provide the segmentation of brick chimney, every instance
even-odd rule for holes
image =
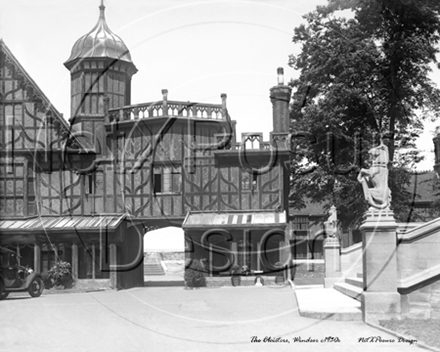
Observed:
[[[278,85],[271,88],[270,91],[270,97],[273,107],[273,132],[277,133],[280,132],[289,133],[289,128],[290,122],[289,115],[289,104],[291,96],[291,88],[284,84],[284,71],[281,67],[277,69],[278,79]]]

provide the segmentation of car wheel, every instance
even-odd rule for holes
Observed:
[[[33,297],[39,297],[42,293],[44,289],[44,284],[42,279],[38,277],[36,278],[34,278],[30,285],[28,290],[29,294]]]
[[[9,292],[3,292],[0,296],[0,300],[3,300],[7,298],[9,294]]]

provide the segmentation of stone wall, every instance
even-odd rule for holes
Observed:
[[[362,241],[349,247],[341,249],[341,271],[342,277],[356,277],[357,273],[362,273]]]
[[[440,277],[436,276],[436,281],[416,289],[411,292],[401,293],[401,297],[402,315],[409,318],[416,319],[440,319]]]
[[[399,231],[398,238],[397,254],[398,274],[398,286],[401,296],[402,312],[403,316],[416,319],[440,319],[440,218],[410,229],[404,231]]]

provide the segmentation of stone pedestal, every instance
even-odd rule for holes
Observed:
[[[340,249],[340,245],[339,240],[335,237],[329,237],[325,239],[323,248],[324,252],[325,273],[324,284],[325,288],[332,287],[334,283],[342,281],[341,274]]]
[[[375,323],[382,319],[400,318],[401,308],[400,299],[400,295],[397,290],[397,260],[396,231],[397,225],[394,218],[393,212],[389,210],[376,211],[368,210],[365,215],[363,223],[360,228],[362,233],[363,263],[363,275],[364,291],[361,298],[363,317],[363,321]]]

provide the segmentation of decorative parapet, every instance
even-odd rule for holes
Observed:
[[[287,144],[288,138],[288,133],[278,133],[270,132],[270,141],[263,141],[263,133],[259,132],[246,132],[242,134],[241,143],[233,143],[222,149],[227,149],[239,151],[244,149],[249,150],[269,150],[275,147],[279,150],[282,149],[286,149],[285,145]],[[222,134],[216,134],[217,142],[220,142],[224,138]]]
[[[125,121],[161,117],[178,117],[195,118],[205,120],[226,120],[226,112],[223,108],[222,104],[204,104],[191,102],[169,101],[164,99],[163,101],[151,102],[127,106],[115,109],[109,109],[109,122],[118,121]]]
[[[271,144],[277,147],[277,149],[290,150],[290,142],[289,133],[285,132],[271,132],[270,135],[270,140]]]

